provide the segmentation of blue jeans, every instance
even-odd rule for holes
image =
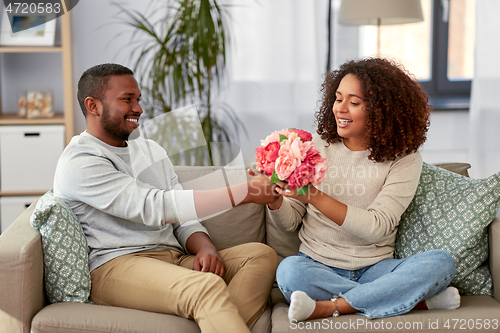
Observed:
[[[328,300],[335,296],[343,298],[355,309],[368,318],[372,319],[398,315],[408,312],[420,302],[429,298],[441,292],[449,285],[455,274],[455,263],[453,258],[448,252],[440,250],[433,250],[401,259],[385,259],[373,265],[357,270],[350,271],[328,266],[317,261],[302,253],[298,255],[285,258],[280,264],[277,270],[277,281],[280,289],[289,303],[292,292],[299,290],[305,292],[308,296],[317,301]]]

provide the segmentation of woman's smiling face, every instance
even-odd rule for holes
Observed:
[[[338,135],[343,138],[344,145],[351,150],[358,151],[366,149],[366,137],[367,133],[366,124],[366,104],[360,82],[356,76],[352,74],[347,74],[341,81],[336,92],[336,99],[333,106],[333,111],[336,121]]]

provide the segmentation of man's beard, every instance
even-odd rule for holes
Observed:
[[[130,132],[122,128],[122,119],[111,118],[110,115],[109,108],[105,102],[102,102],[103,108],[103,112],[101,122],[103,129],[109,134],[114,137],[124,141],[128,141],[130,134]]]

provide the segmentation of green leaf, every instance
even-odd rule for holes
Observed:
[[[297,194],[302,196],[303,195],[307,194],[308,188],[309,188],[309,184],[304,186],[303,186],[298,189]]]
[[[282,142],[283,140],[287,140],[288,138],[284,135],[280,134],[279,137],[279,141]]]
[[[132,41],[136,46],[131,54],[140,87],[143,92],[143,108],[150,119],[163,112],[167,112],[186,105],[196,104],[205,140],[208,144],[205,149],[185,158],[186,163],[194,165],[204,165],[207,152],[211,166],[216,162],[219,154],[221,161],[232,160],[232,151],[220,150],[216,153],[211,150],[210,142],[238,142],[241,131],[249,137],[244,124],[235,112],[226,104],[216,105],[217,97],[223,86],[226,70],[226,52],[230,47],[231,37],[228,21],[231,17],[230,6],[219,0],[168,0],[155,2],[146,13],[135,10],[129,10],[119,4],[115,4],[120,10],[122,23],[133,31]],[[171,136],[166,132],[165,141],[173,141]],[[161,13],[157,19],[150,19],[157,16],[150,13]],[[183,141],[191,140],[186,138],[182,136]]]
[[[279,177],[277,175],[275,170],[274,169],[271,177],[270,182],[273,183],[281,182],[283,180],[279,179]]]

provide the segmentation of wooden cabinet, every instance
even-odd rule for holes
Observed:
[[[62,128],[60,136],[62,142],[54,145],[45,145],[38,149],[46,149],[50,159],[58,158],[63,148],[74,135],[73,125],[75,94],[73,81],[72,64],[71,19],[71,12],[67,12],[57,19],[58,33],[61,42],[49,47],[12,46],[0,46],[0,57],[13,57],[21,63],[27,58],[32,62],[39,58],[51,59],[50,63],[51,68],[47,68],[40,65],[40,70],[58,75],[62,72],[62,78],[50,78],[59,83],[62,79],[62,91],[52,91],[55,99],[59,99],[61,106],[54,108],[55,116],[50,118],[22,118],[18,116],[18,110],[9,108],[3,111],[2,106],[17,104],[17,97],[10,93],[5,93],[8,85],[7,79],[1,77],[7,72],[13,73],[17,70],[22,71],[24,64],[16,66],[20,68],[0,68],[0,83],[5,86],[0,86],[0,129],[9,127],[9,131],[19,129],[20,134],[31,126],[39,132],[42,125],[42,130],[51,128],[56,127]],[[4,198],[11,197],[32,197],[40,196],[51,188],[29,188],[23,185],[13,189],[11,184],[7,192],[3,190],[0,183],[0,197]],[[55,161],[40,160],[35,163],[50,163],[55,170]],[[30,153],[20,148],[18,152],[20,158]],[[9,160],[1,160],[2,164],[9,163]],[[36,78],[36,65],[32,76]],[[63,9],[65,7],[64,0],[62,0]],[[12,158],[11,150],[8,159]],[[0,151],[0,160],[2,157],[2,151]],[[20,143],[18,147],[24,147]],[[53,153],[57,150],[57,154]]]

